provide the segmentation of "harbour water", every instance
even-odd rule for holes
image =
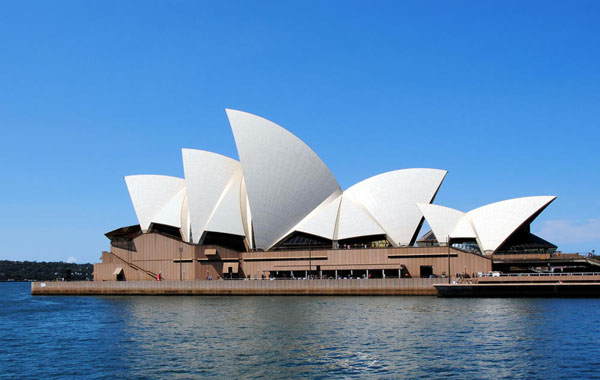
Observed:
[[[109,297],[31,296],[29,283],[0,283],[0,379],[45,378],[133,379],[154,378],[184,379],[193,378],[415,378],[506,378],[585,379],[600,378],[600,299],[440,299],[433,297],[296,297],[129,296]]]

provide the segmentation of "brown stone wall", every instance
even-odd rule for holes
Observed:
[[[102,282],[98,281],[90,282],[37,282],[31,284],[31,290],[33,295],[66,295],[70,294],[93,295],[160,295],[177,294],[200,295],[424,295],[435,296],[437,292],[433,285],[444,283],[447,279],[436,278],[417,279],[323,280],[225,280],[203,281],[168,281],[158,282],[146,281]]]
[[[467,273],[471,275],[478,272],[486,273],[491,270],[491,259],[482,256],[444,247],[400,247],[402,248],[348,249],[304,251],[248,252],[242,254],[244,272],[253,277],[269,271],[309,271],[309,264],[314,272],[319,265],[322,271],[341,270],[377,270],[386,269],[391,271],[400,269],[403,264],[413,277],[420,277],[420,266],[432,266],[434,274],[440,276],[448,271],[448,255],[450,255],[450,273],[453,277],[457,273]],[[263,261],[268,258],[274,261]],[[310,255],[313,260],[308,260]]]
[[[465,272],[470,274],[490,271],[492,262],[489,258],[445,247],[417,247],[350,249],[303,251],[240,252],[216,246],[199,246],[190,244],[156,233],[141,234],[134,241],[137,252],[111,247],[112,253],[102,253],[102,263],[94,266],[94,280],[99,281],[115,281],[113,273],[116,268],[122,267],[127,281],[154,280],[142,270],[136,270],[135,266],[162,276],[163,280],[206,280],[209,276],[215,280],[223,276],[223,262],[239,262],[239,277],[247,276],[261,278],[263,274],[268,277],[270,271],[308,271],[310,263],[313,274],[319,266],[322,271],[347,270],[388,270],[388,276],[397,276],[397,271],[404,265],[413,277],[420,277],[422,266],[431,266],[435,275],[448,274],[448,256],[450,256],[450,276]],[[206,249],[217,249],[217,255],[205,255]],[[178,248],[182,248],[181,256]]]

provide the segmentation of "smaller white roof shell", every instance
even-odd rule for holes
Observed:
[[[182,149],[183,164],[188,197],[191,233],[193,243],[199,243],[205,232],[209,230],[209,226],[213,227],[213,231],[243,235],[243,231],[240,207],[240,193],[241,167],[239,162],[231,158],[210,152],[192,149]],[[212,216],[216,220],[210,225]],[[237,212],[237,216],[233,216]]]
[[[171,226],[181,228],[182,224],[182,208],[186,194],[186,189],[185,187],[176,194],[152,219],[152,223],[157,223]]]
[[[387,233],[368,212],[363,206],[344,194],[342,197],[339,213],[337,226],[334,240],[341,240],[363,236],[378,235],[383,235]]]
[[[455,227],[450,234],[450,238],[478,238],[474,230],[468,214],[466,214],[461,218],[459,220]]]
[[[190,218],[189,213],[189,205],[187,193],[187,188],[186,191],[186,195],[183,201],[181,211],[181,233],[183,241],[189,243],[191,242],[190,238],[191,234]]]
[[[136,215],[142,231],[147,232],[151,223],[157,223],[170,225],[176,227],[181,227],[181,211],[186,192],[185,187],[185,180],[180,178],[160,175],[133,175],[131,176],[126,176],[125,180]]]
[[[312,212],[303,219],[294,229],[294,230],[326,238],[327,239],[334,240],[335,229],[337,222],[338,214],[342,198],[341,191],[333,194]]]
[[[553,196],[533,196],[506,200],[490,204],[473,210],[468,213],[471,222],[474,227],[481,249],[486,253],[490,253],[494,251],[516,230],[535,215],[539,213],[557,197]]]
[[[252,219],[251,212],[246,189],[245,180],[242,176],[241,182],[240,201],[242,222],[243,228],[246,238],[247,245],[250,249],[254,249],[253,241],[252,228]]]
[[[447,243],[449,237],[459,222],[459,221],[465,214],[464,212],[443,206],[432,204],[418,203],[417,206],[429,224],[436,238],[439,243]]]
[[[416,237],[423,217],[415,203],[428,203],[432,202],[447,172],[446,170],[414,168],[392,171],[375,176],[355,184],[344,192],[344,198],[348,197],[362,206],[384,231],[391,243],[396,246],[401,245],[410,245]]]
[[[466,213],[446,207],[435,205],[427,205],[419,204],[418,208],[426,218],[439,242],[446,242],[448,234],[451,239],[460,238],[475,238],[482,252],[489,254],[495,251],[521,226],[534,218],[557,197],[553,196],[533,196],[506,200],[490,204],[477,208]]]
[[[210,218],[206,228],[207,231],[219,232],[243,236],[245,236],[245,233],[242,222],[241,203],[241,195],[240,193],[242,177],[242,171],[240,166],[233,174],[225,188]]]

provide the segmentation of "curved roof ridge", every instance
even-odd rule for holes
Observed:
[[[234,158],[227,156],[226,155],[214,152],[201,149],[191,148],[181,148],[182,154],[184,150],[185,151],[188,151],[200,153],[204,153],[212,156],[219,157],[225,160],[230,160],[239,163],[239,161]]]
[[[448,171],[444,169],[432,168],[404,168],[402,169],[396,169],[373,175],[354,184],[349,187],[345,190],[343,191],[347,191],[356,186],[362,183],[375,179],[375,178],[385,176],[392,175],[393,173],[407,171],[405,172],[412,171],[420,171],[422,170],[427,171],[431,170],[432,171],[440,171],[445,173],[447,175]]]
[[[548,199],[552,198],[551,202],[552,201],[557,198],[557,196],[549,195],[535,195],[531,196],[528,196],[511,198],[498,201],[486,204],[483,205],[475,208],[466,213],[470,213],[479,209],[485,208],[491,206],[501,204],[518,200],[532,199],[548,198]]]

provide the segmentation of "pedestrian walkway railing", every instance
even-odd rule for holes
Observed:
[[[488,274],[484,274],[479,277],[539,277],[560,276],[600,276],[600,272],[584,272],[562,273],[514,273]]]
[[[155,279],[158,278],[156,274],[137,265],[124,259],[118,255],[112,252],[107,252],[111,254],[119,260],[126,264],[135,270],[141,271],[148,275],[149,276]]]

